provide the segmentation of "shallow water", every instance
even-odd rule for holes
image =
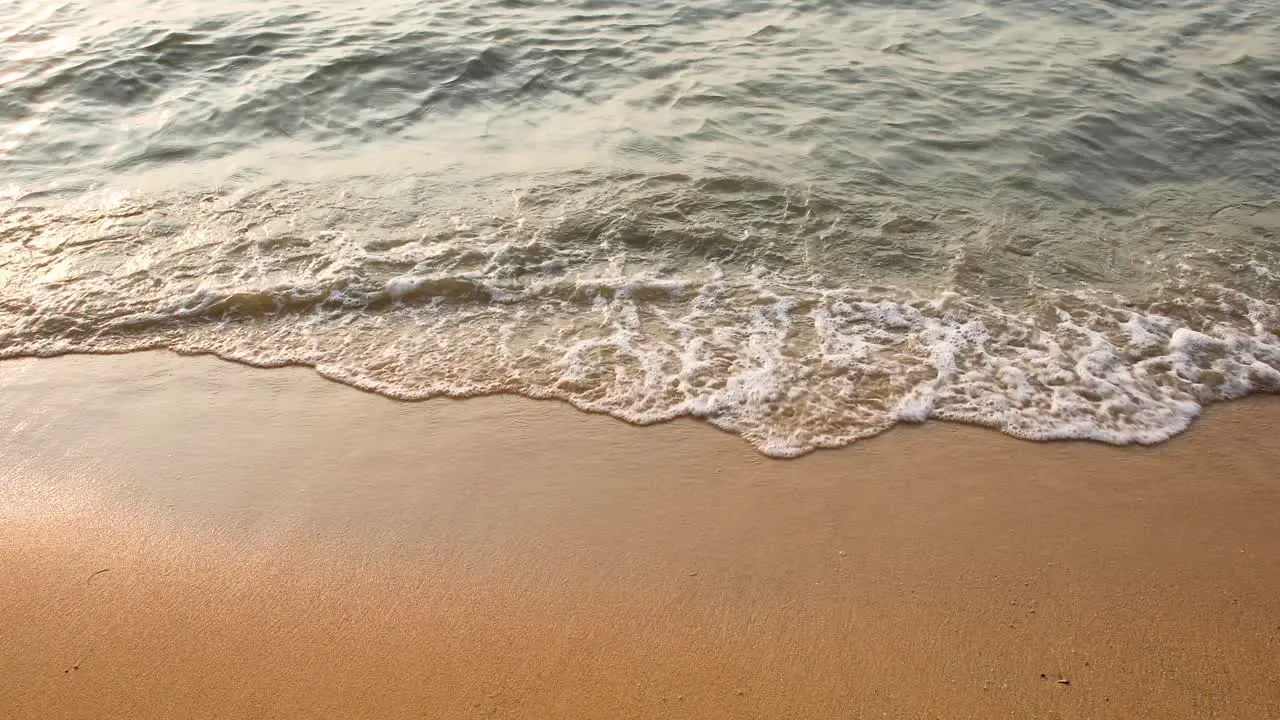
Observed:
[[[642,424],[695,414],[778,456],[844,444],[902,422],[934,417],[993,425],[1018,436],[1155,443],[1185,428],[1206,402],[1280,388],[1280,4],[1272,0],[1229,2],[571,2],[468,0],[352,3],[0,2],[0,356],[170,348],[266,365],[305,364],[342,381],[404,399],[498,392],[554,397]]]

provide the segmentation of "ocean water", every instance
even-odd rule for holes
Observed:
[[[502,392],[559,400],[641,424],[692,415],[739,435],[767,454],[788,457],[930,418],[985,424],[1023,438],[1155,443],[1184,430],[1207,403],[1280,388],[1280,0],[865,0],[610,0],[137,1],[0,1],[0,358],[167,348],[266,366],[302,364],[340,382],[405,400]]]

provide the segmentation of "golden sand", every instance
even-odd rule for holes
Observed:
[[[871,441],[790,461],[767,460],[733,437],[691,421],[640,429],[559,405],[510,397],[400,404],[330,383],[303,369],[253,370],[211,359],[152,354],[0,362],[0,718],[1065,718],[1280,718],[1280,398],[1258,399],[1212,409],[1189,434],[1157,448],[1118,448],[1082,443],[1032,444],[981,429],[940,424],[900,428]]]

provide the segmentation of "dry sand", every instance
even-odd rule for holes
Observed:
[[[1280,718],[1280,398],[1258,399],[1213,409],[1191,433],[1149,449],[1020,442],[991,431],[936,423],[903,428],[855,446],[790,461],[768,461],[737,439],[691,421],[640,429],[558,404],[508,398],[402,404],[329,383],[305,369],[254,370],[211,359],[152,354],[0,362],[0,718],[1000,718]]]

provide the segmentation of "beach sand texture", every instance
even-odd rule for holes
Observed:
[[[1019,441],[989,430],[937,423],[904,427],[853,446],[786,461],[766,459],[735,437],[688,420],[641,429],[552,402],[505,397],[399,403],[330,383],[306,369],[255,370],[212,359],[146,354],[4,362],[0,376],[0,718],[118,718],[1280,718],[1280,399],[1258,398],[1212,408],[1190,433],[1152,449]]]

